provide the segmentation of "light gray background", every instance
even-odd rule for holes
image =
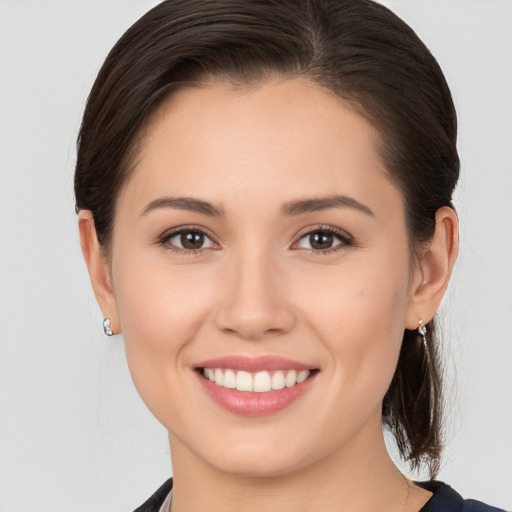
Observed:
[[[87,93],[106,53],[128,25],[157,2],[148,0],[32,0],[0,0],[0,477],[0,512],[124,511],[133,509],[170,475],[171,468],[165,430],[148,414],[134,390],[126,368],[121,338],[109,340],[102,333],[101,316],[94,300],[79,249],[72,195],[72,178],[75,156],[74,143]],[[385,2],[414,27],[440,61],[452,88],[460,117],[460,150],[464,174],[455,199],[461,219],[461,251],[450,293],[443,306],[449,398],[448,444],[440,477],[464,494],[512,509],[512,32],[512,2],[508,0],[389,0]]]

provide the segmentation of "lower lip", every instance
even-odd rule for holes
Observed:
[[[227,388],[217,385],[204,377],[201,373],[197,372],[199,378],[201,383],[211,398],[219,405],[230,412],[238,415],[249,416],[260,416],[269,415],[279,411],[285,408],[294,402],[308,390],[317,374],[317,372],[312,373],[310,377],[303,382],[295,385],[289,388],[260,393],[256,392],[245,392]]]

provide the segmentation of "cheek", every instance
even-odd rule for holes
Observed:
[[[121,251],[123,245],[119,244],[122,257],[118,257],[113,268],[113,279],[117,304],[125,339],[128,345],[142,345],[149,350],[179,349],[179,345],[191,338],[200,325],[206,297],[211,295],[210,290],[212,286],[211,271],[197,264],[191,271],[187,266],[171,265],[166,259],[164,250],[151,252],[146,249]]]
[[[341,396],[355,404],[367,402],[374,407],[379,404],[388,388],[395,370],[403,337],[409,294],[408,277],[402,270],[408,266],[407,258],[402,261],[372,265],[355,265],[345,268],[336,275],[315,276],[304,283],[302,296],[305,305],[304,316],[325,346],[331,359],[333,389],[341,389]],[[386,262],[385,255],[381,255],[381,261]]]
[[[204,322],[207,313],[205,304],[210,293],[209,288],[203,284],[208,282],[199,270],[193,273],[174,269],[164,263],[133,254],[126,253],[125,257],[119,259],[113,267],[113,280],[129,368],[135,385],[141,396],[151,410],[157,413],[172,406],[168,403],[170,395],[169,390],[184,371],[189,371],[184,357],[185,349],[194,338]]]

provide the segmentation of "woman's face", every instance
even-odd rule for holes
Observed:
[[[233,474],[277,475],[305,467],[327,457],[371,450],[381,437],[381,404],[396,366],[404,328],[414,328],[419,319],[413,305],[414,288],[422,279],[411,265],[402,199],[376,152],[377,133],[369,123],[328,92],[305,80],[271,81],[254,90],[237,91],[218,82],[177,93],[151,118],[134,173],[118,197],[111,254],[112,281],[130,369],[137,389],[152,412],[170,431],[171,449]]]

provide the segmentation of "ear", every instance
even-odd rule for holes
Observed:
[[[111,328],[114,334],[121,332],[115,297],[112,285],[110,270],[106,256],[98,242],[93,215],[91,211],[87,210],[80,210],[79,215],[78,222],[81,246],[95,296],[104,318],[111,318]]]
[[[415,269],[408,311],[406,317],[406,329],[416,329],[421,319],[426,325],[433,317],[437,311],[447,288],[458,250],[458,220],[455,211],[448,207],[441,207],[436,214],[436,223],[434,236],[428,246],[421,255]]]

